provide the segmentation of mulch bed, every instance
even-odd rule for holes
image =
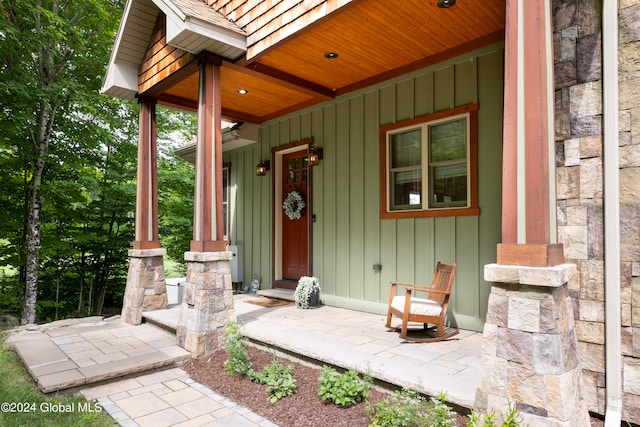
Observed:
[[[318,368],[294,362],[284,358],[279,358],[285,366],[290,365],[294,367],[293,375],[297,382],[297,393],[272,404],[267,401],[268,394],[265,385],[251,382],[248,376],[238,377],[229,376],[222,367],[228,356],[224,350],[220,350],[205,358],[186,361],[183,367],[193,378],[218,393],[283,427],[304,427],[317,426],[348,427],[367,427],[369,422],[364,401],[345,409],[330,402],[324,402],[317,394],[319,384],[318,379],[321,373]],[[273,354],[248,345],[247,351],[254,370],[260,371],[273,360]],[[386,395],[374,387],[370,392],[370,402],[374,404]],[[466,427],[468,419],[463,416],[457,416],[456,427]],[[601,427],[604,423],[599,419],[591,418],[591,427]]]
[[[290,365],[294,367],[293,375],[297,382],[297,393],[272,404],[267,401],[268,394],[265,390],[266,386],[251,382],[248,376],[238,377],[229,376],[223,369],[223,364],[228,357],[225,351],[220,350],[205,358],[186,361],[183,367],[193,378],[218,393],[264,417],[283,427],[303,427],[314,426],[353,427],[368,426],[369,422],[364,402],[345,408],[341,407],[330,402],[324,402],[318,395],[319,378],[321,371],[317,368],[294,362],[288,359],[279,358],[285,366]],[[260,371],[272,361],[273,355],[269,352],[250,346],[246,348],[254,370]],[[373,387],[370,391],[370,402],[375,403],[386,395]],[[466,422],[456,424],[460,426],[466,426]],[[459,417],[463,421],[467,418]]]

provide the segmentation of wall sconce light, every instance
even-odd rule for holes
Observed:
[[[323,148],[312,145],[309,149],[308,161],[311,166],[315,166],[319,164],[319,162],[323,157]]]
[[[268,160],[260,160],[260,161],[256,166],[256,175],[259,176],[265,176],[267,171],[270,170],[270,161]]]

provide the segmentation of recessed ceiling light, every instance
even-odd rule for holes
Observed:
[[[334,59],[338,57],[339,56],[338,53],[334,52],[325,52],[324,56],[328,59]]]
[[[248,90],[244,89],[240,89],[236,91],[240,94],[247,94],[248,92]]]
[[[438,7],[441,8],[449,8],[455,5],[456,1],[457,0],[438,0]]]

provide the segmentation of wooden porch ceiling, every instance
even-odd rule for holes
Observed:
[[[355,0],[318,22],[252,58],[244,58],[235,62],[223,61],[221,74],[223,114],[227,119],[260,123],[293,111],[428,65],[504,39],[505,15],[505,0],[460,0],[450,9],[437,8],[437,0]],[[159,103],[193,109],[197,106],[198,81],[197,72],[184,78],[158,95]],[[335,52],[339,57],[332,59],[325,58],[325,52]],[[243,95],[238,92],[241,88],[248,91]]]

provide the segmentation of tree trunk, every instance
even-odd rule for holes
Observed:
[[[84,309],[84,289],[86,265],[86,253],[84,249],[82,249],[80,266],[78,271],[79,283],[79,293],[77,311],[80,312]]]
[[[42,207],[41,198],[41,191],[42,179],[49,142],[51,136],[53,123],[57,107],[44,100],[41,105],[37,132],[32,133],[35,154],[34,161],[33,177],[31,181],[31,200],[29,209],[27,249],[25,295],[24,307],[21,324],[35,323],[36,315],[38,284],[41,214]]]
[[[28,228],[29,232],[26,271],[25,297],[23,313],[21,323],[24,324],[35,323],[36,319],[37,294],[38,288],[38,270],[40,237],[40,209],[39,186],[36,194],[35,187],[31,205]]]
[[[95,274],[94,276],[90,282],[88,300],[87,315],[91,313],[92,312],[93,302],[93,293],[95,281]]]
[[[101,316],[103,312],[104,304],[106,293],[106,286],[103,284],[100,288],[96,293],[96,295],[93,313],[95,315],[99,315]]]
[[[58,266],[56,269],[56,289],[55,310],[55,316],[54,320],[57,321],[59,316],[59,303],[60,283],[60,269]]]

